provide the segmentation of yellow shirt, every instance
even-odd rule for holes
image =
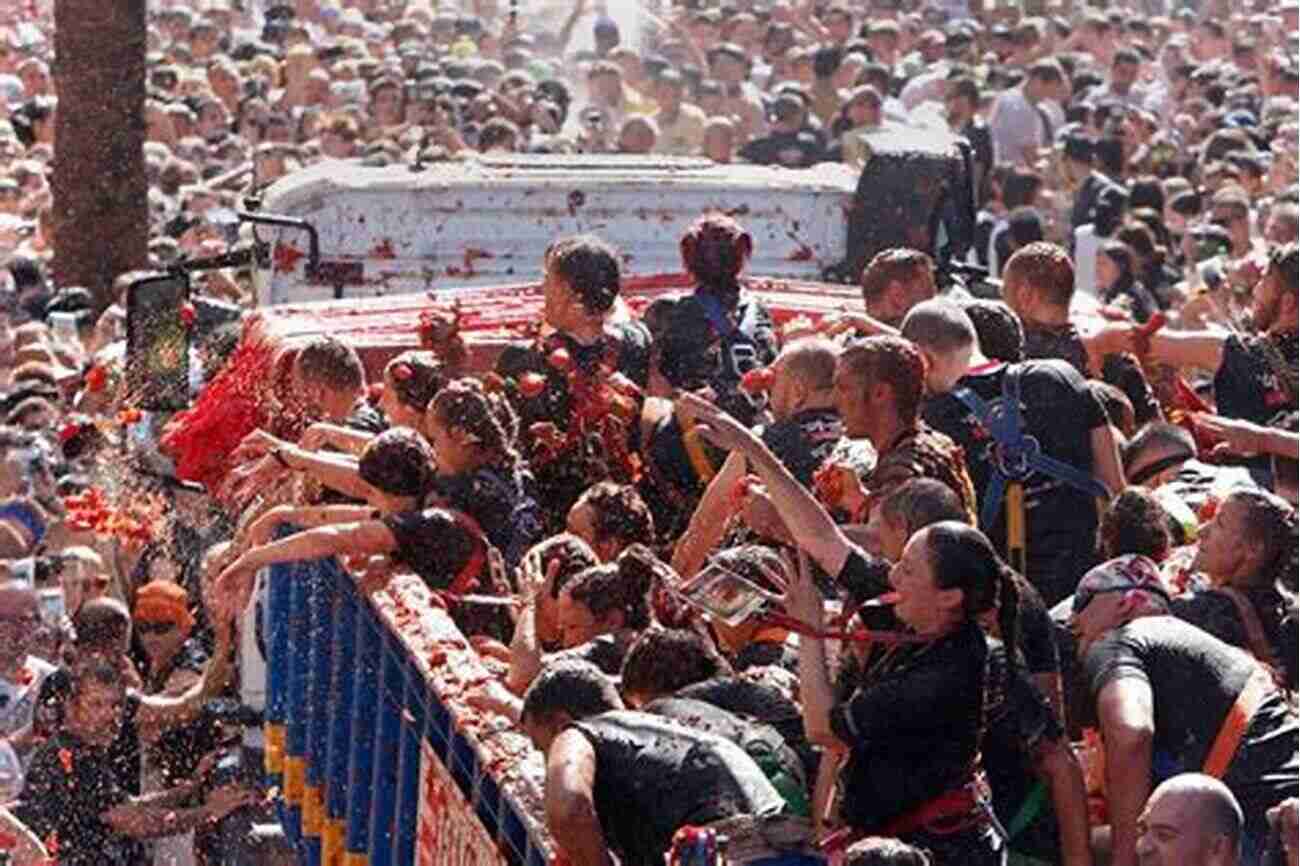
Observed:
[[[662,117],[662,111],[653,116],[659,129],[659,135],[654,149],[655,153],[678,156],[688,156],[697,154],[702,147],[705,123],[707,119],[702,109],[692,104],[682,103],[672,123],[665,122]]]

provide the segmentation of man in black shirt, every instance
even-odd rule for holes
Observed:
[[[789,168],[807,168],[823,160],[826,148],[825,138],[820,131],[807,126],[807,107],[803,99],[792,93],[782,93],[774,102],[772,109],[773,124],[769,135],[752,141],[740,149],[739,155],[743,160],[761,165],[777,165]]]
[[[1246,820],[1245,847],[1249,863],[1267,837],[1266,811],[1293,793],[1300,773],[1300,724],[1289,701],[1254,659],[1194,626],[1168,615],[1168,599],[1155,566],[1143,557],[1127,555],[1095,567],[1078,585],[1070,621],[1105,745],[1106,786],[1113,836],[1113,865],[1130,866],[1136,862],[1137,821],[1157,767],[1165,774],[1198,770],[1221,778],[1240,803]],[[1236,748],[1217,748],[1227,728],[1237,735]]]
[[[742,816],[753,816],[759,824],[782,817],[785,801],[750,757],[733,743],[648,714],[626,711],[611,683],[590,663],[568,660],[544,668],[525,695],[520,725],[548,760],[545,791],[548,828],[574,866],[595,866],[608,862],[612,851],[625,866],[661,866],[677,830],[686,825],[706,826]]]
[[[1003,399],[1006,376],[1018,375],[1023,433],[1033,436],[1045,455],[1073,468],[1085,479],[1096,477],[1113,493],[1123,489],[1124,481],[1116,442],[1101,405],[1075,370],[1060,361],[1031,361],[1013,365],[987,362],[978,350],[975,330],[964,310],[950,302],[935,300],[916,306],[902,325],[904,335],[918,345],[929,361],[926,385],[930,395],[921,412],[927,422],[962,446],[971,478],[987,510],[990,480],[999,472],[997,444],[987,426],[961,395],[970,394],[987,405]],[[1034,470],[1024,482],[1026,539],[1025,575],[1051,606],[1069,594],[1093,552],[1098,513],[1093,494],[1062,478]],[[984,513],[985,530],[1001,552],[1008,550],[1005,506],[993,513]]]
[[[119,670],[107,663],[90,661],[74,673],[62,728],[38,749],[27,772],[23,792],[12,813],[42,840],[50,854],[67,866],[133,866],[140,862],[139,840],[182,834],[219,821],[239,807],[252,804],[260,797],[256,792],[234,786],[212,789],[200,805],[187,805],[198,800],[202,790],[198,784],[188,783],[142,797],[134,796],[120,784],[120,774],[110,750],[124,721],[127,691]]]
[[[1026,359],[1058,359],[1066,361],[1083,376],[1088,377],[1091,369],[1101,370],[1104,355],[1132,351],[1134,333],[1127,327],[1103,327],[1086,337],[1082,336],[1071,321],[1070,310],[1075,284],[1074,268],[1066,251],[1057,245],[1046,242],[1034,242],[1018,249],[1005,264],[1002,275],[1002,298],[1020,318],[1024,326],[1024,355]]]
[[[1253,288],[1251,318],[1254,333],[1159,331],[1151,337],[1149,359],[1178,367],[1187,366],[1215,370],[1215,402],[1218,415],[1265,424],[1278,413],[1297,409],[1297,360],[1300,326],[1298,316],[1297,283],[1300,279],[1300,248],[1294,243],[1272,249],[1267,269]],[[1270,462],[1263,456],[1251,465],[1266,478]]]

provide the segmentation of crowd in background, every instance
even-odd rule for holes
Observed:
[[[229,249],[230,208],[289,172],[329,160],[378,165],[516,153],[663,155],[804,169],[826,161],[867,164],[875,135],[949,130],[970,142],[979,218],[968,258],[998,279],[996,300],[937,282],[927,254],[895,248],[873,256],[861,277],[863,304],[831,321],[778,324],[744,284],[755,241],[734,218],[706,214],[681,237],[682,264],[696,288],[633,315],[621,295],[622,255],[595,236],[557,238],[545,254],[543,333],[504,350],[491,371],[471,369],[453,321],[433,320],[421,347],[368,372],[347,341],[325,336],[276,349],[253,424],[200,485],[172,472],[225,416],[211,403],[168,421],[134,405],[123,372],[126,273],[103,311],[91,290],[61,282],[51,232],[55,115],[51,10],[40,4],[0,12],[0,410],[0,845],[22,864],[267,863],[293,860],[275,831],[274,796],[261,784],[265,566],[334,554],[345,558],[368,593],[402,570],[424,579],[496,673],[474,705],[519,726],[546,756],[546,825],[571,864],[654,864],[695,844],[685,826],[727,837],[734,863],[970,864],[1297,863],[1297,373],[1298,5],[1293,1],[1027,9],[884,0],[861,6],[752,2],[651,6],[617,24],[608,9],[483,2],[457,10],[417,2],[153,2],[149,5],[146,114],[151,268]],[[193,392],[249,367],[251,325],[206,330],[196,342]],[[251,308],[248,274],[224,269],[197,278],[200,293]],[[1019,485],[1008,480],[1021,448],[1035,471]]]

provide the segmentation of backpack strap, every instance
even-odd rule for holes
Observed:
[[[980,514],[980,526],[987,531],[995,523],[1005,495],[1007,484],[1012,481],[1023,482],[1037,472],[1076,488],[1094,497],[1108,496],[1106,488],[1090,474],[1044,454],[1037,439],[1024,431],[1021,407],[1021,380],[1023,365],[1009,363],[1004,374],[1001,399],[996,407],[986,402],[968,388],[958,388],[953,395],[974,414],[993,439],[993,466]]]

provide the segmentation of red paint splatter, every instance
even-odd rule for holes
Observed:
[[[370,255],[372,258],[383,259],[394,259],[397,257],[391,238],[383,238],[371,248]]]
[[[814,252],[807,244],[801,244],[785,258],[787,261],[796,262],[804,262],[814,260]]]
[[[197,318],[197,313],[193,304],[187,302],[181,306],[179,313],[182,323],[187,329],[192,328]]]
[[[291,273],[296,269],[298,262],[306,255],[290,242],[278,242],[273,252],[273,271],[278,274]]]

